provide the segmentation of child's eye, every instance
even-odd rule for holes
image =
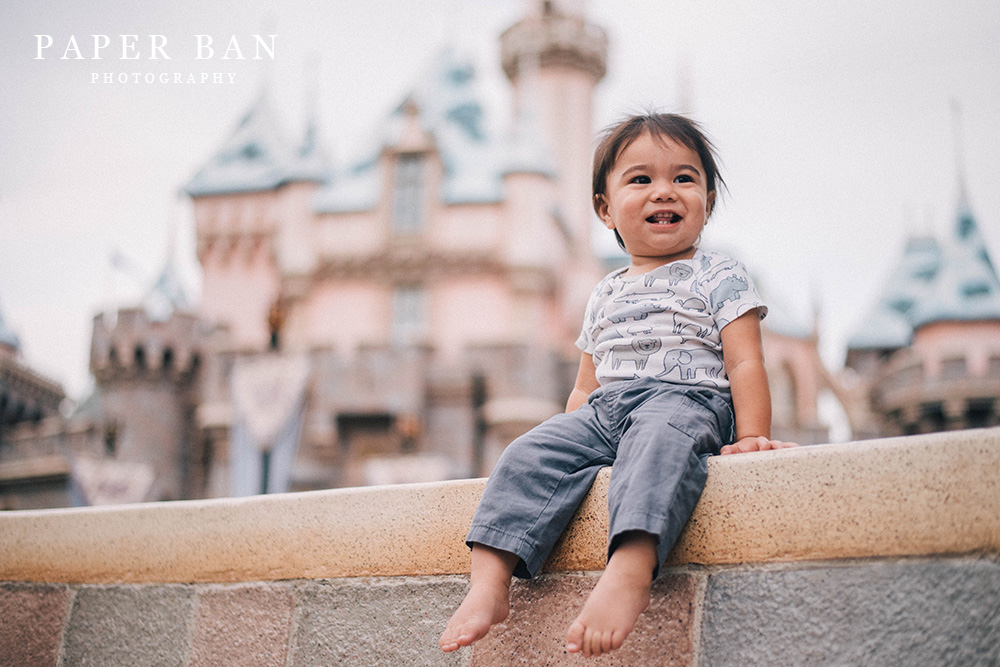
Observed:
[[[682,174],[675,177],[675,182],[683,183],[687,183],[694,182],[694,178],[688,174]]]
[[[628,182],[632,183],[643,184],[649,184],[651,181],[649,177],[645,175],[639,175],[634,177]]]

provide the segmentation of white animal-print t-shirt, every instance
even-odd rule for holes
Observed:
[[[729,387],[722,356],[721,330],[740,316],[756,308],[761,320],[768,312],[743,264],[728,256],[698,249],[692,259],[675,261],[638,276],[623,276],[628,267],[613,271],[596,286],[588,303],[582,332],[576,344],[581,350],[593,356],[598,380],[602,385],[618,380],[651,377],[676,384],[701,385],[724,389]]]

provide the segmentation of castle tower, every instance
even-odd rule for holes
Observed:
[[[562,210],[579,254],[589,254],[592,213],[590,181],[594,133],[592,110],[595,87],[606,73],[608,41],[604,29],[585,20],[581,2],[574,0],[530,0],[523,19],[505,31],[501,37],[501,56],[503,69],[513,86],[516,114],[537,109],[539,126],[554,160]]]
[[[143,300],[143,306],[119,309],[113,316],[103,313],[95,316],[91,346],[90,369],[96,381],[96,398],[102,419],[108,425],[103,454],[106,459],[144,466],[151,475],[152,487],[145,494],[145,500],[171,500],[203,496],[208,462],[195,426],[195,410],[198,402],[197,381],[205,353],[203,346],[210,329],[194,313],[180,309],[189,303],[177,280],[173,262],[169,259],[163,271]]]
[[[957,212],[946,239],[912,238],[907,244],[900,262],[878,305],[849,343],[847,363],[869,395],[871,409],[883,435],[908,434],[1000,425],[1000,281],[969,205],[963,170],[959,159]]]
[[[185,191],[192,197],[197,237],[197,251],[203,274],[200,316],[226,326],[236,349],[265,350],[270,337],[268,322],[271,309],[287,289],[294,293],[316,264],[315,245],[310,224],[313,196],[327,175],[327,157],[318,143],[315,119],[311,114],[303,140],[298,146],[287,139],[273,110],[266,90],[262,90],[254,104],[237,126],[232,135],[188,183]]]

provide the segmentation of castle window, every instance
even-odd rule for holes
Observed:
[[[162,359],[162,367],[165,369],[171,369],[173,365],[174,357],[174,353],[172,349],[168,347],[163,350]]]
[[[145,349],[141,346],[137,346],[134,351],[134,363],[136,367],[141,368],[146,368],[146,354]]]
[[[398,159],[396,169],[393,197],[392,216],[393,231],[398,234],[414,234],[420,232],[425,222],[424,200],[425,182],[425,170],[426,158],[419,154],[401,154]]]
[[[417,342],[426,334],[427,326],[427,317],[426,292],[421,286],[411,286],[398,287],[394,295],[392,328],[393,340],[398,343],[405,344],[411,344]]]

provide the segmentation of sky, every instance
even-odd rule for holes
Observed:
[[[24,361],[81,400],[92,384],[86,365],[93,317],[104,309],[136,303],[164,263],[171,236],[190,292],[197,298],[198,275],[189,202],[180,191],[232,131],[263,85],[267,86],[291,135],[301,133],[312,89],[323,141],[338,166],[351,162],[372,146],[380,122],[417,82],[436,54],[450,45],[475,55],[494,126],[505,127],[510,94],[498,65],[498,35],[522,14],[524,0],[242,0],[236,1],[0,0],[0,313],[20,337]],[[872,305],[909,234],[946,235],[954,219],[960,154],[972,208],[996,263],[1000,254],[1000,4],[992,0],[837,1],[788,0],[677,2],[664,0],[590,0],[583,3],[590,20],[606,29],[611,42],[608,72],[595,97],[595,131],[633,110],[686,111],[701,122],[717,145],[728,190],[707,228],[704,242],[734,253],[750,267],[770,301],[804,323],[818,316],[823,356],[833,371],[841,366],[846,341]],[[277,34],[274,59],[253,60],[253,34]],[[137,34],[136,60],[121,60],[122,34]],[[150,35],[164,35],[168,59],[151,59]],[[197,59],[196,35],[211,35],[214,57]],[[135,72],[154,75],[154,83],[103,83]],[[245,60],[222,58],[234,34]],[[174,73],[199,78],[204,71],[210,83],[173,83]],[[94,57],[94,34],[109,36],[110,45]],[[38,52],[38,35],[51,35],[52,46]],[[211,83],[216,71],[232,82]]]

